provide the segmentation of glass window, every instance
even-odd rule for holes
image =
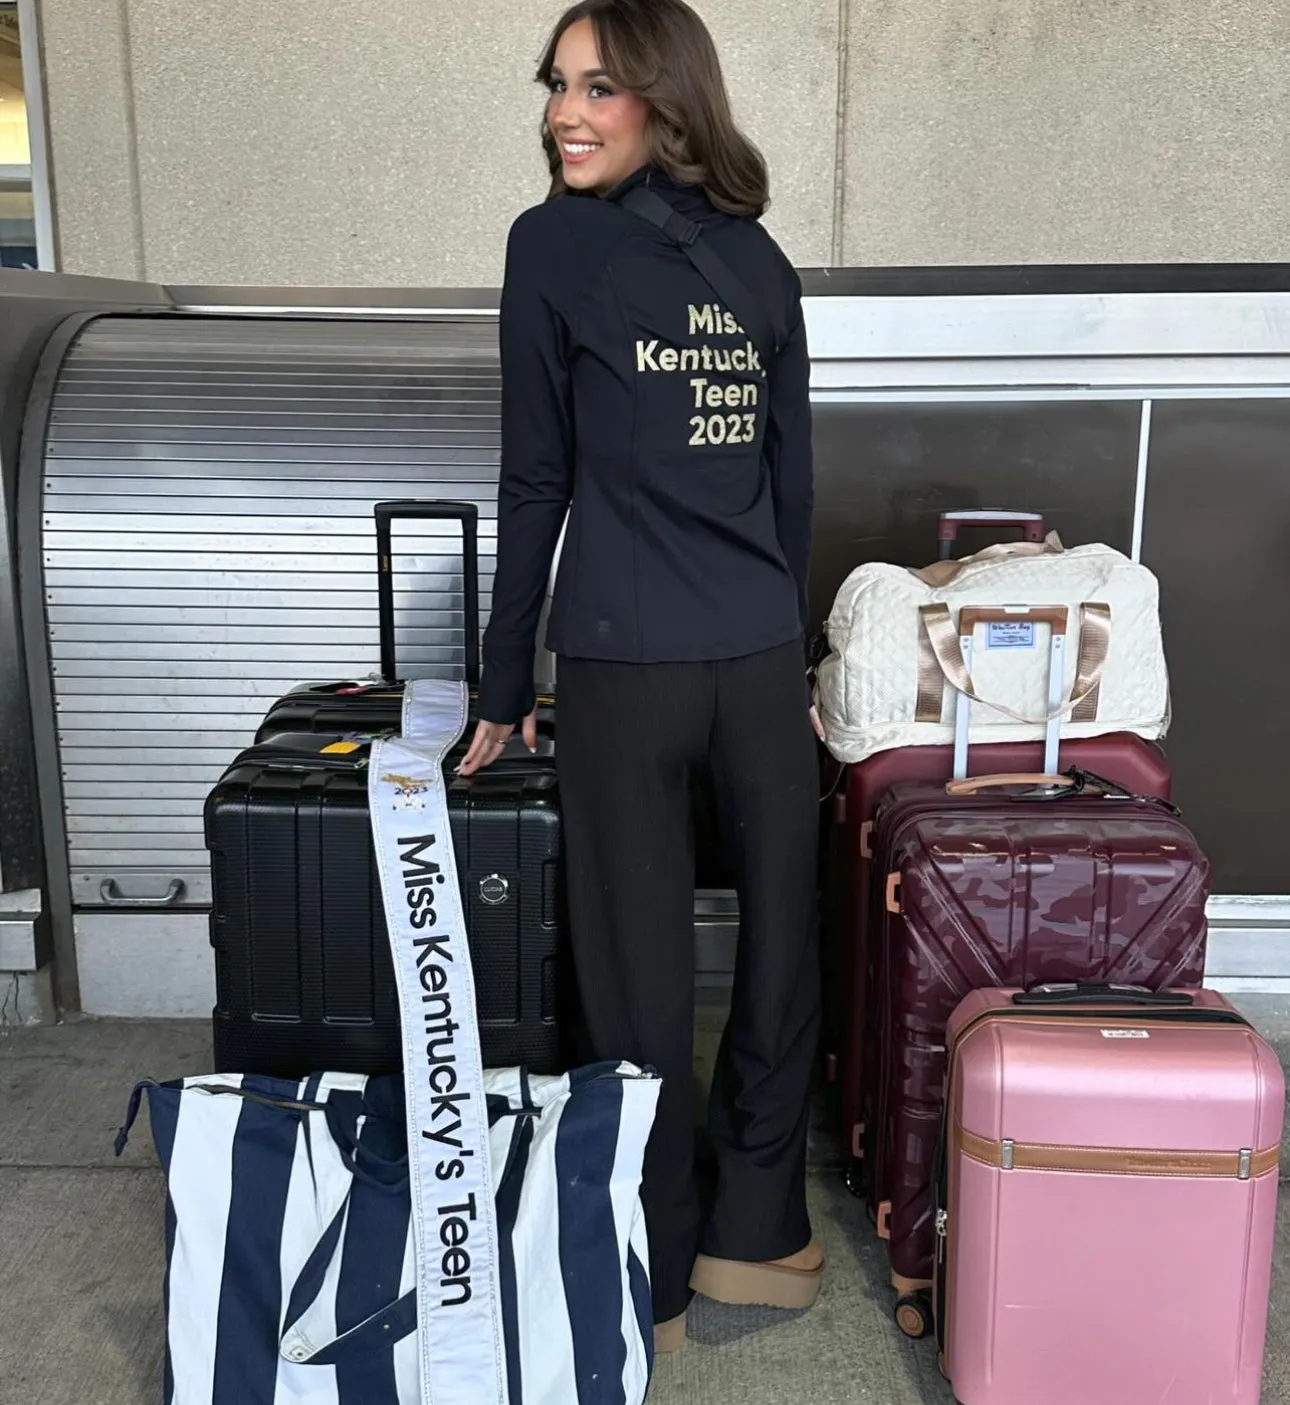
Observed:
[[[0,0],[0,266],[35,269],[38,265],[29,132],[16,4]]]

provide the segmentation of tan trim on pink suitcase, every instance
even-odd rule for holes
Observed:
[[[1280,1161],[1280,1145],[1257,1152],[1191,1152],[1175,1150],[1062,1146],[991,1140],[955,1126],[954,1141],[962,1155],[994,1169],[1056,1171],[1119,1175],[1207,1178],[1253,1179],[1276,1172]]]

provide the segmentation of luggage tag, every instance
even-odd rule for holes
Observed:
[[[340,737],[322,746],[319,750],[319,755],[342,756],[350,756],[359,751],[370,747],[376,741],[397,735],[392,728],[373,732],[353,732],[344,734]],[[355,763],[364,767],[367,763],[367,757],[363,758]]]
[[[1016,620],[1012,621],[989,621],[986,626],[985,645],[988,650],[1005,650],[1031,649],[1035,647],[1035,623],[1029,620]]]

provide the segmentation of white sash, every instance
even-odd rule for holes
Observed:
[[[371,824],[402,1014],[413,1230],[417,1254],[418,1330],[422,1405],[505,1405],[508,1395],[498,1270],[498,1240],[489,1161],[489,1126],[475,1008],[475,993],[449,819],[443,760],[465,731],[468,693],[463,683],[420,679],[405,686],[403,737],[374,741],[368,766]]]

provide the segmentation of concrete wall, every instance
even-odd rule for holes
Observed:
[[[1290,4],[1277,0],[851,0],[848,43],[843,246],[847,263],[1161,262],[1286,260],[1290,250]]]
[[[769,223],[798,265],[1285,259],[1290,200],[1290,9],[1284,0],[1116,0],[697,0],[720,42],[739,116],[773,162],[775,207]],[[182,282],[458,286],[496,283],[508,221],[545,189],[536,133],[542,97],[529,75],[560,0],[389,0],[367,7],[348,0],[220,0],[41,0],[43,40],[61,264],[68,271]]]

